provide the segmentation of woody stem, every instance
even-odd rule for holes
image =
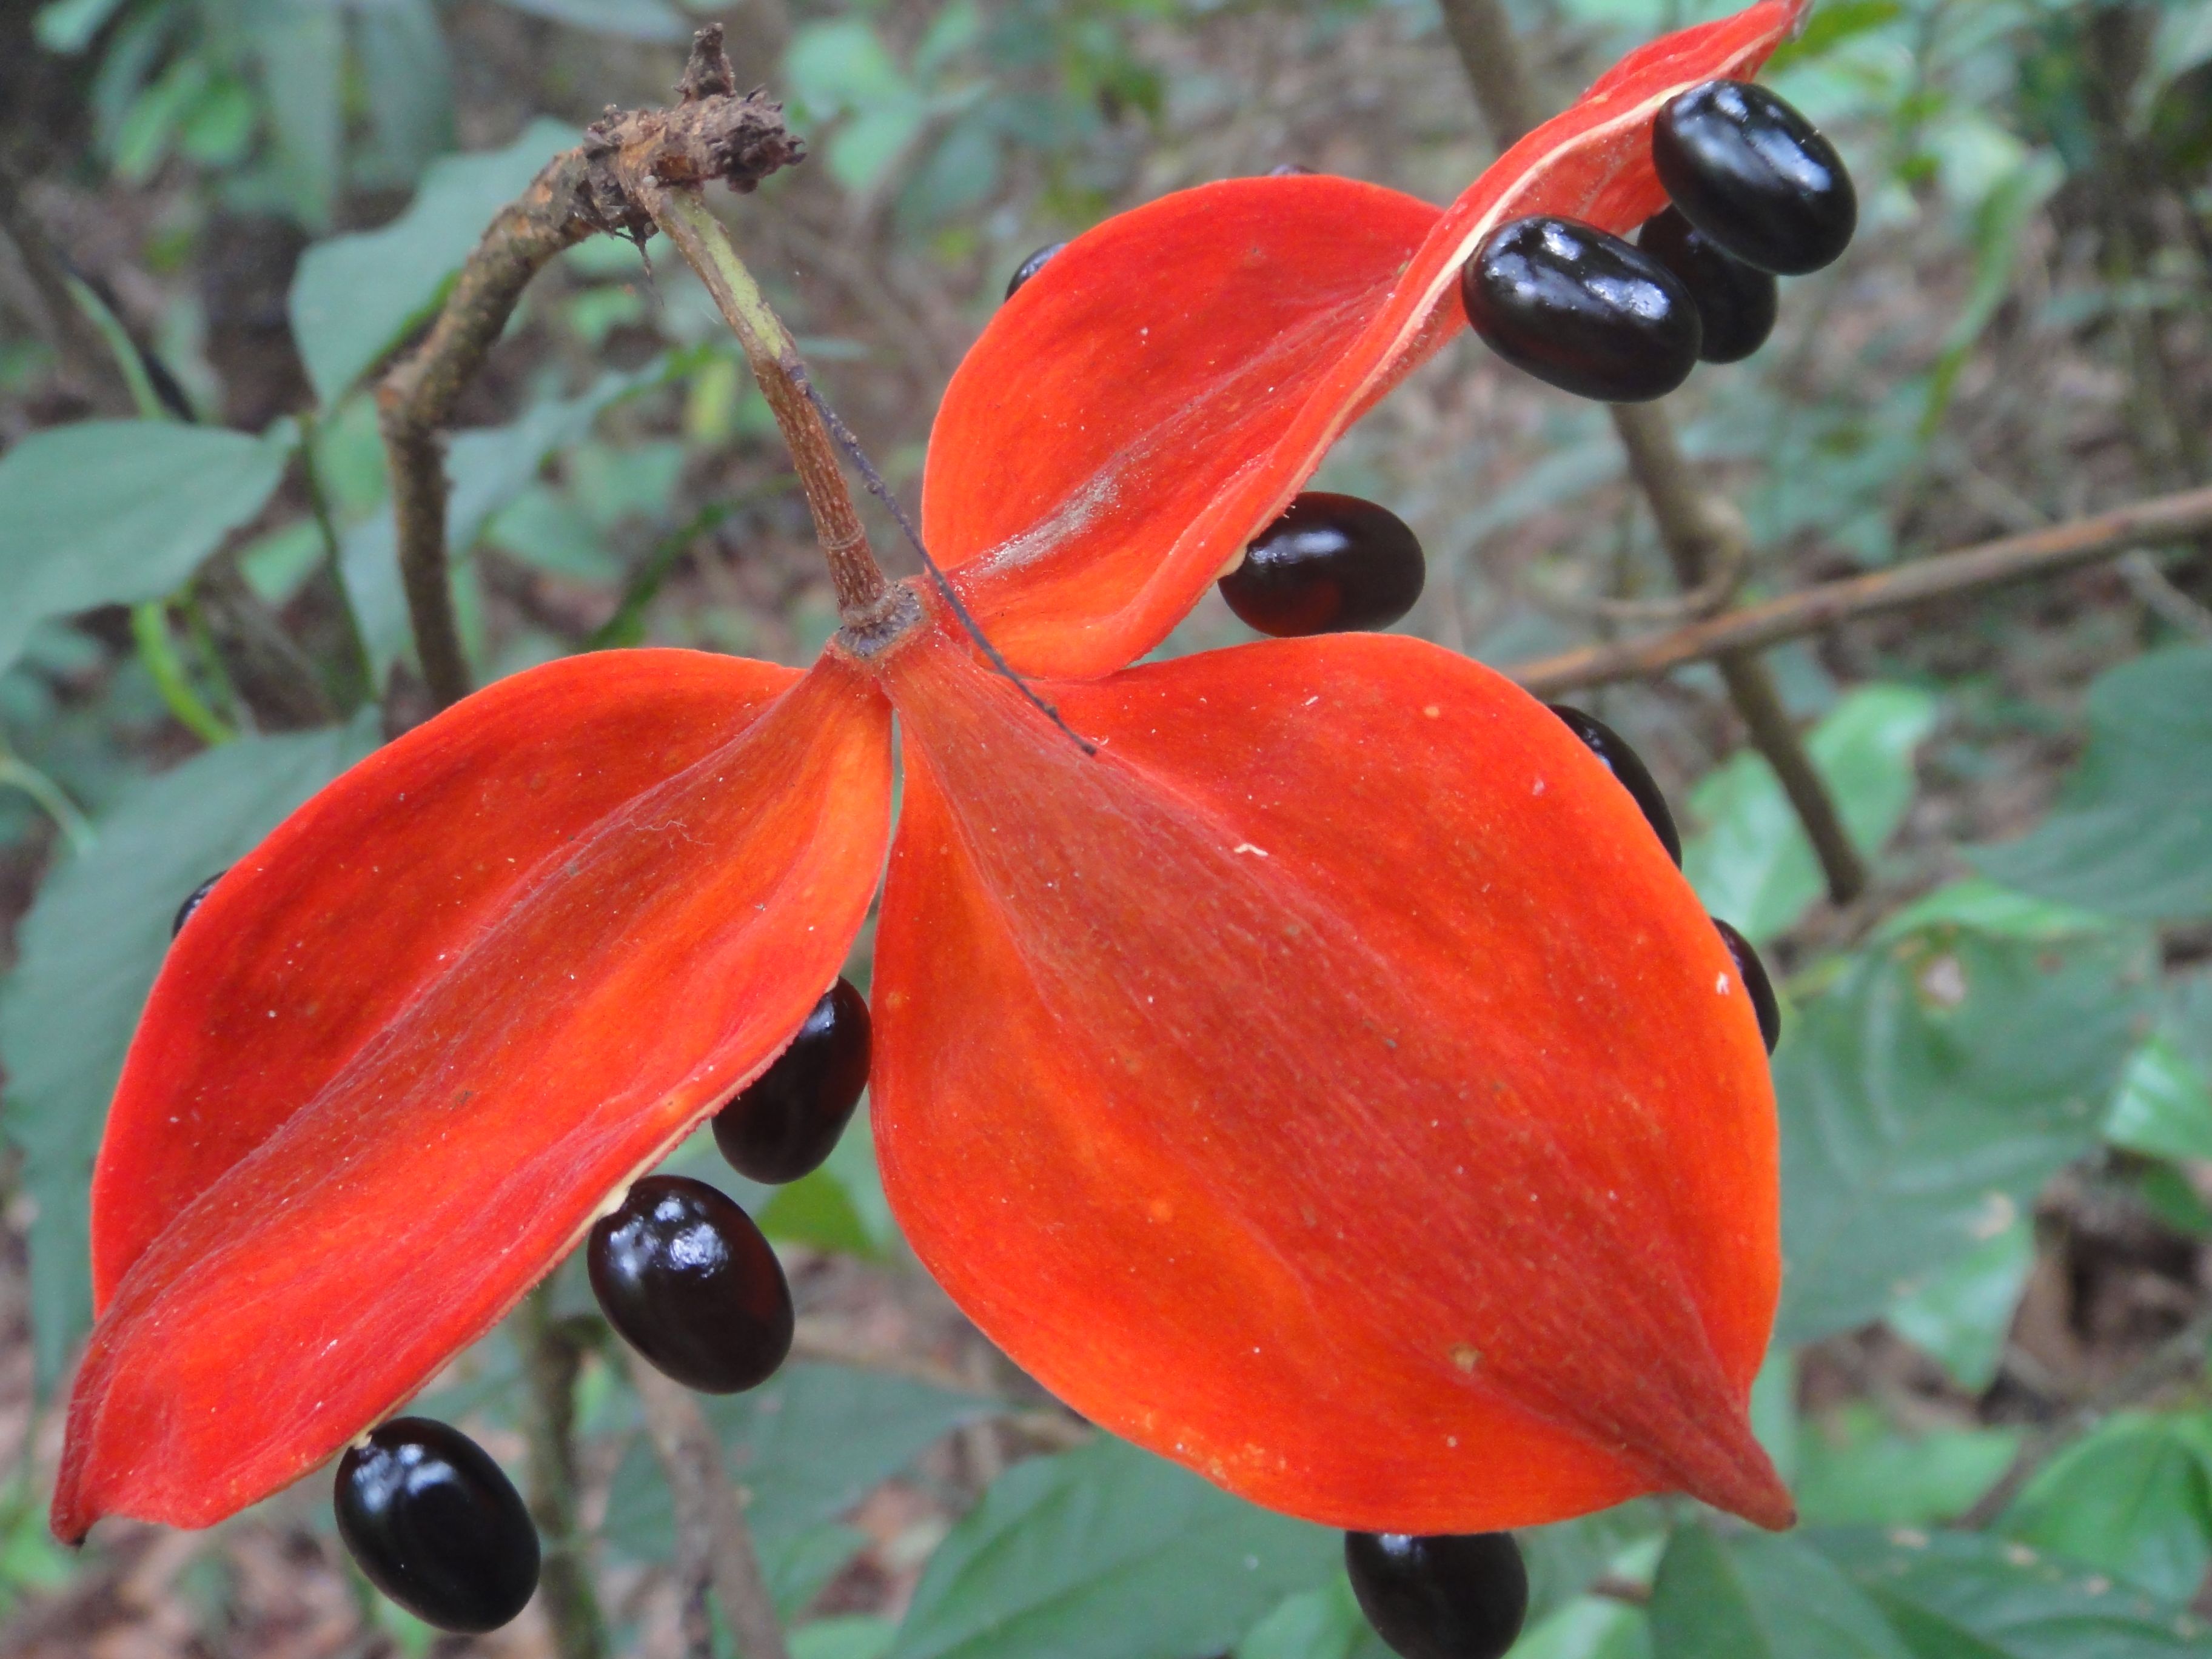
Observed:
[[[841,617],[848,626],[861,631],[884,622],[894,611],[895,596],[872,556],[860,518],[837,463],[836,446],[805,390],[797,348],[716,219],[695,188],[666,185],[647,179],[637,191],[638,201],[702,279],[743,349],[791,452],[838,598]]]

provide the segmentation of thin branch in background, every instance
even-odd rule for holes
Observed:
[[[462,392],[480,369],[531,279],[556,254],[597,233],[642,236],[651,227],[623,180],[649,178],[672,184],[719,178],[744,191],[803,154],[781,122],[779,106],[757,95],[736,97],[726,87],[670,110],[615,113],[590,129],[584,143],[550,160],[521,196],[500,211],[471,252],[423,342],[386,374],[377,389],[380,424],[390,465],[402,577],[417,654],[431,697],[442,708],[467,693],[471,678],[452,602],[446,532],[447,488],[440,434]]]
[[[577,1379],[590,1339],[554,1311],[552,1280],[547,1279],[526,1296],[518,1313],[525,1345],[528,1393],[524,1420],[528,1456],[528,1505],[544,1544],[539,1591],[561,1659],[605,1659],[609,1645],[578,1521],[574,1422]]]
[[[227,555],[210,562],[202,571],[192,589],[244,702],[258,726],[264,730],[307,730],[332,723],[338,708],[314,663],[275,613],[246,581],[234,558]]]
[[[2053,1421],[2029,1432],[2002,1475],[1954,1524],[1963,1530],[1986,1528],[2001,1516],[2038,1471],[2055,1455],[2116,1412],[2152,1398],[2171,1384],[2196,1375],[2204,1367],[2207,1340],[2212,1340],[2212,1310],[2202,1310],[2123,1374]]]
[[[1758,649],[1831,629],[1849,621],[2063,571],[2151,544],[2212,534],[2212,487],[2152,499],[2100,514],[1923,559],[1867,575],[1820,585],[1782,599],[1741,608],[1674,630],[1579,649],[1510,666],[1503,671],[1536,695],[1544,696],[1662,673],[1686,665]]]
[[[1832,900],[1841,905],[1856,897],[1867,884],[1866,866],[1844,830],[1832,795],[1816,770],[1765,667],[1751,655],[1730,654],[1717,663],[1751,739],[1778,777],[1820,860]],[[1684,589],[1698,593],[1714,568],[1729,520],[1714,510],[1695,481],[1664,411],[1655,405],[1615,404],[1608,408],[1678,579]],[[1540,123],[1542,109],[1501,0],[1439,0],[1444,20],[1492,136],[1503,150]]]
[[[704,1554],[708,1579],[744,1659],[789,1659],[788,1647],[739,1502],[725,1469],[719,1442],[694,1395],[633,1354],[629,1366],[647,1431],[672,1493],[679,1549],[679,1578],[685,1558],[695,1563]]]
[[[1731,652],[1717,656],[1715,664],[1754,747],[1766,758],[1803,827],[1824,872],[1832,901],[1841,906],[1855,898],[1867,886],[1868,871],[1765,665],[1750,652]],[[1612,404],[1609,411],[1629,458],[1630,466],[1653,511],[1666,551],[1683,588],[1700,589],[1711,568],[1721,563],[1717,549],[1740,530],[1733,514],[1722,514],[1696,483],[1669,419],[1656,404]]]

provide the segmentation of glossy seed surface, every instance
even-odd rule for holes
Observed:
[[[1769,976],[1754,947],[1730,924],[1716,917],[1713,921],[1736,962],[1740,975],[1753,1005],[1761,1037],[1767,1052],[1771,1054],[1778,1045],[1781,1025],[1779,1003]]]
[[[1509,222],[1491,231],[1462,270],[1461,289],[1465,310],[1477,335],[1506,361],[1555,386],[1577,395],[1609,402],[1639,402],[1661,397],[1680,386],[1696,362],[1701,341],[1697,308],[1680,279],[1656,259],[1619,238],[1576,221],[1540,216]]]
[[[872,1046],[871,1020],[866,1002],[857,988],[842,977],[810,1012],[791,1044],[759,1078],[732,1099],[713,1120],[714,1136],[722,1154],[738,1172],[758,1182],[775,1185],[798,1179],[818,1167],[836,1147],[868,1081]]]
[[[1656,258],[1681,281],[1697,308],[1700,322],[1700,360],[1717,364],[1737,362],[1753,355],[1770,337],[1777,318],[1778,297],[1777,277],[1732,257],[1694,228],[1678,209],[1670,207],[1643,225],[1637,240],[1638,248]]]
[[[1245,558],[1218,583],[1224,599],[1239,618],[1258,631],[1277,637],[1300,637],[1326,633],[1381,629],[1403,617],[1419,599],[1425,583],[1425,562],[1419,543],[1408,526],[1385,507],[1354,496],[1309,491],[1296,497],[1287,509],[1249,544]]]
[[[715,1188],[688,1177],[653,1175],[634,1182],[621,1208],[594,1224],[586,1245],[588,1274],[602,1310],[617,1333],[656,1368],[689,1387],[708,1393],[732,1393],[756,1386],[773,1374],[788,1352],[793,1333],[793,1309],[788,1285],[771,1246],[742,1208]]]
[[[1522,1628],[1528,1606],[1528,1580],[1521,1552],[1510,1533],[1422,1536],[1353,1533],[1346,1534],[1346,1564],[1359,1606],[1378,1637],[1403,1659],[1499,1659],[1511,1648]]]
[[[340,1535],[362,1571],[382,1593],[425,1622],[451,1632],[479,1633],[504,1626],[520,1612],[536,1589],[540,1562],[538,1538],[521,1498],[498,1465],[472,1439],[446,1424],[426,1419],[403,1418],[386,1422],[344,1454],[338,1467],[333,1504]]]
[[[1017,291],[1034,276],[1054,256],[1067,245],[1064,240],[1053,242],[1039,248],[1025,258],[1009,279],[1005,293],[1006,298],[1011,299]]]
[[[1629,792],[1674,863],[1680,866],[1683,859],[1679,831],[1661,788],[1637,752],[1609,726],[1583,711],[1566,705],[1552,704],[1551,708],[1607,768]]]
[[[227,871],[223,871],[206,878],[188,895],[174,915],[172,926],[172,939],[179,933],[185,923]]]
[[[1734,257],[1775,274],[1800,275],[1820,269],[1843,253],[1856,226],[1856,197],[1850,175],[1832,144],[1793,107],[1755,83],[1723,80],[1705,82],[1679,94],[1661,108],[1653,127],[1653,161],[1669,197],[1694,226]]]

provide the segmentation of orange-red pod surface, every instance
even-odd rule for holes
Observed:
[[[888,825],[888,709],[877,690],[834,654],[808,674],[684,652],[641,652],[580,657],[502,682],[384,749],[316,797],[221,882],[178,937],[131,1053],[95,1177],[94,1245],[105,1305],[75,1388],[53,1524],[73,1539],[102,1513],[204,1525],[297,1478],[411,1395],[574,1244],[602,1200],[774,1059],[840,966],[880,873]]]
[[[924,481],[924,537],[994,644],[1021,672],[1088,678],[1116,670],[1153,647],[1257,530],[1278,516],[1344,429],[1463,322],[1455,289],[1461,266],[1494,225],[1527,214],[1562,214],[1625,234],[1666,204],[1650,154],[1652,118],[1667,100],[1701,80],[1752,73],[1790,29],[1802,0],[1772,0],[1662,40],[1624,58],[1571,107],[1524,137],[1443,211],[1393,191],[1324,175],[1234,179],[1194,187],[1118,216],[1067,244],[999,311],[952,378],[933,430]]]
[[[1650,116],[1688,84],[1755,70],[1802,8],[1774,0],[1638,52],[1442,210],[1377,187],[1318,177],[1230,181],[1169,197],[1079,237],[1007,304],[957,374],[932,438],[926,534],[983,627],[1091,747],[1054,726],[919,593],[925,623],[865,657],[835,641],[809,673],[678,652],[605,653],[503,681],[391,745],[317,796],[215,886],[164,965],[126,1066],[94,1177],[94,1267],[100,1315],[74,1390],[53,1523],[72,1539],[105,1513],[204,1525],[279,1487],[392,1410],[561,1258],[603,1201],[774,1058],[836,971],[873,895],[889,839],[890,708],[900,710],[908,775],[877,951],[877,1115],[889,1191],[924,1261],[1012,1356],[1091,1417],[1273,1508],[1362,1530],[1464,1531],[1534,1522],[1670,1486],[1776,1525],[1790,1504],[1744,1421],[1778,1277],[1773,1112],[1756,1024],[1731,959],[1624,791],[1547,711],[1484,669],[1432,647],[1362,635],[1261,646],[1128,672],[1305,481],[1338,433],[1456,327],[1455,271],[1501,217],[1554,211],[1624,230],[1657,206]]]
[[[1548,1520],[1672,1486],[1773,1525],[1790,1507],[1744,1415],[1773,1312],[1778,1270],[1775,1127],[1765,1051],[1741,976],[1698,902],[1612,774],[1544,707],[1478,664],[1402,638],[1353,636],[1255,645],[1042,690],[1097,752],[1089,757],[957,645],[927,640],[892,653],[886,683],[903,722],[908,782],[877,942],[875,1123],[889,1196],[924,1263],[996,1342],[1079,1411],[1267,1505],[1358,1529],[1462,1533]]]

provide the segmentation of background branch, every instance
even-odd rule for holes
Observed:
[[[578,1525],[574,1425],[576,1382],[591,1334],[557,1316],[553,1306],[552,1279],[547,1279],[526,1296],[518,1314],[526,1345],[528,1394],[524,1423],[527,1445],[528,1504],[544,1544],[540,1591],[561,1659],[602,1659],[607,1651],[606,1634]]]
[[[647,1429],[672,1493],[678,1536],[679,1575],[686,1577],[702,1557],[715,1595],[744,1659],[789,1659],[787,1645],[738,1498],[726,1474],[717,1438],[692,1394],[633,1354],[629,1364],[631,1380],[641,1401]]]
[[[1691,663],[1721,658],[1824,631],[1850,620],[2057,572],[2127,552],[2142,544],[2212,533],[2212,486],[2151,499],[2110,512],[1933,556],[1902,567],[1818,586],[1784,598],[1742,608],[1670,631],[1579,649],[1512,665],[1504,671],[1535,695],[1550,697],[1570,690],[1654,675]]]
[[[720,82],[699,75],[696,52],[680,88],[687,100],[675,109],[612,113],[590,129],[582,145],[553,157],[520,198],[500,211],[469,258],[425,339],[386,374],[377,391],[380,427],[390,464],[403,582],[416,650],[431,696],[441,708],[466,694],[471,681],[451,599],[446,532],[447,489],[440,433],[465,388],[479,370],[532,277],[557,253],[597,233],[645,236],[653,222],[633,198],[626,179],[695,184],[717,176],[742,191],[804,154],[783,125],[779,106],[756,94],[737,98],[728,88],[725,58]],[[701,38],[720,60],[720,25]]]
[[[1729,537],[1741,538],[1740,522],[1698,487],[1662,408],[1649,404],[1607,406],[1679,582],[1685,590],[1702,594],[1710,575],[1740,559],[1723,554]],[[1868,873],[1765,667],[1749,653],[1732,653],[1716,659],[1725,684],[1753,746],[1766,758],[1781,782],[1820,860],[1832,900],[1844,904],[1864,890]],[[1544,110],[1500,0],[1439,0],[1445,22],[1492,136],[1502,151],[1540,123]]]

